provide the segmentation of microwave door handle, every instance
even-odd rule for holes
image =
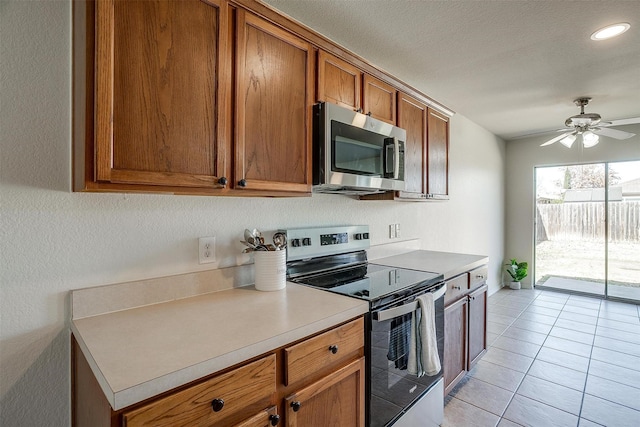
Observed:
[[[398,178],[399,180],[400,158],[400,144],[397,138],[395,137],[393,138],[394,144],[394,172],[393,178],[397,180]]]
[[[383,153],[383,178],[390,178],[394,177],[396,173],[395,164],[395,159],[391,159],[389,158],[395,155],[396,148],[395,146],[396,142],[396,138],[385,138],[384,142]],[[393,160],[393,166],[391,163]]]
[[[413,301],[409,303],[398,307],[396,307],[376,312],[372,312],[373,320],[379,321],[383,321],[391,319],[405,315],[411,313],[417,309],[418,305],[417,301]],[[446,286],[442,286],[433,293],[433,299],[434,301],[444,296],[446,292]]]

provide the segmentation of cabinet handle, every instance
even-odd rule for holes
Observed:
[[[275,426],[279,424],[280,418],[281,417],[277,414],[274,414],[269,416],[269,419],[271,426]]]
[[[476,278],[479,279],[483,279],[486,278],[482,275],[476,275]]]
[[[358,108],[356,111],[356,112],[361,113],[363,112],[362,108]]]
[[[242,180],[238,181],[238,185],[241,187],[246,187],[247,183],[248,182],[244,179],[240,179]]]
[[[222,399],[214,399],[211,403],[213,411],[216,412],[218,412],[223,409],[224,405],[224,400]]]
[[[332,354],[336,354],[338,351],[338,346],[336,345],[332,345],[329,347],[329,351],[330,350]]]
[[[228,182],[227,178],[225,177],[220,177],[218,180],[218,184],[223,185],[221,186],[226,186]]]
[[[461,290],[461,287],[459,286],[453,286],[451,287],[455,290]]]
[[[370,117],[372,113],[370,110],[368,113],[365,114]]]
[[[292,402],[290,406],[291,406],[294,412],[300,411],[299,410],[301,406],[301,402],[297,401],[293,401],[295,402]]]

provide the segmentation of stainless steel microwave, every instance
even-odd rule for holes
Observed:
[[[390,190],[401,191],[405,189],[404,174],[406,131],[400,128],[358,112],[328,103],[319,103],[314,106],[314,150],[313,173],[313,191],[317,192],[351,194],[370,194]]]

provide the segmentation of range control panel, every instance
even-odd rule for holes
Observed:
[[[300,228],[281,230],[287,234],[287,260],[291,261],[321,256],[330,255],[368,249],[370,245],[369,225],[356,225],[354,226],[338,226],[306,228]]]

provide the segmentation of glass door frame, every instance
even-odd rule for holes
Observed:
[[[597,294],[584,292],[583,294],[599,298],[638,303],[637,299],[629,299],[610,295],[609,286],[610,279],[609,276],[610,271],[609,267],[610,255],[609,250],[611,232],[610,227],[610,178],[609,173],[611,165],[618,163],[635,162],[640,160],[629,159],[625,160],[597,161],[581,163],[569,163],[563,164],[534,166],[533,182],[534,186],[533,199],[533,244],[532,287],[545,288],[545,285],[536,285],[537,253],[538,223],[538,191],[539,169],[557,167],[566,167],[601,164],[604,165],[604,252],[604,290],[603,294]],[[564,290],[565,292],[582,293],[578,291]],[[556,288],[547,288],[552,289],[556,290]]]

